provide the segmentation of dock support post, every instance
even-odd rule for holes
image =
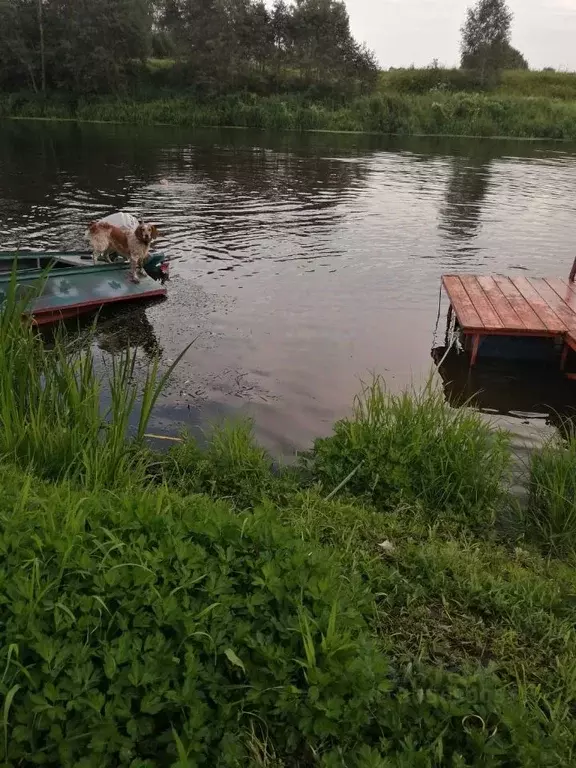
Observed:
[[[451,302],[448,309],[447,319],[447,323],[445,337],[445,346],[448,347],[450,340],[449,335],[450,337],[450,330],[452,322],[453,314],[453,308]]]
[[[472,338],[472,349],[471,354],[470,367],[474,367],[476,363],[477,359],[480,342],[480,334],[475,334]]]
[[[564,343],[564,345],[561,357],[560,365],[560,369],[561,371],[565,371],[566,364],[567,360],[568,352],[569,349],[568,344]]]

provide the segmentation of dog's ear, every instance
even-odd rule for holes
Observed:
[[[156,225],[152,225],[151,228],[151,234],[153,239],[157,239],[159,236],[159,231]]]

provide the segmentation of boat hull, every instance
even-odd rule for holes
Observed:
[[[31,317],[37,325],[46,325],[97,312],[104,306],[161,299],[167,295],[166,287],[145,274],[137,284],[130,280],[129,271],[124,264],[106,264],[93,266],[91,262],[83,263],[73,255],[42,254],[34,256],[41,268],[30,265],[30,256],[28,253],[22,261],[23,269],[16,269],[16,295],[25,302],[25,316]],[[12,271],[0,270],[0,304],[12,281]],[[0,262],[4,261],[4,267],[10,257],[12,264],[15,255],[0,254]],[[45,264],[51,267],[47,270],[42,268]]]

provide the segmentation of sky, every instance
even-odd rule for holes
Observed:
[[[354,36],[374,50],[382,67],[426,66],[434,59],[447,66],[458,65],[459,59],[460,29],[472,0],[345,0]],[[524,54],[533,70],[549,66],[557,69],[576,71],[576,0],[509,0],[508,4],[514,14],[512,44]]]

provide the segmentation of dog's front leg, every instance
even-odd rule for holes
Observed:
[[[141,282],[137,273],[139,270],[139,259],[131,254],[130,259],[130,271],[129,278],[132,282],[137,283]]]

